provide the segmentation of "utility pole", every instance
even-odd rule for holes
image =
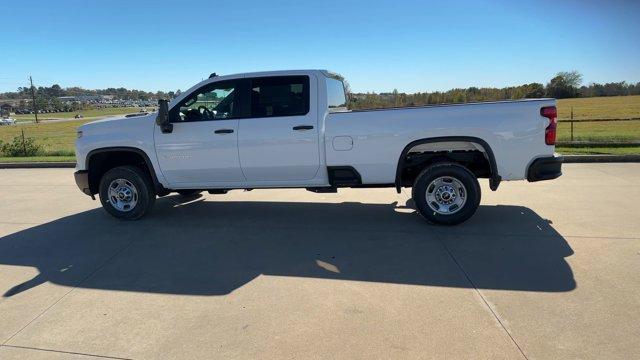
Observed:
[[[30,81],[32,98],[34,111],[35,117],[35,122],[38,123],[38,111],[37,107],[36,98],[35,89],[33,85],[32,77],[30,75],[29,79]]]

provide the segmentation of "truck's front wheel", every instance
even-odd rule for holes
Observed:
[[[108,213],[117,218],[127,220],[133,220],[138,219],[145,215],[151,208],[155,200],[155,194],[149,176],[143,171],[137,167],[133,166],[121,166],[109,170],[102,176],[99,187],[99,193],[101,202],[103,207]]]
[[[466,168],[460,165],[452,163],[438,163],[430,166],[421,172],[415,180],[412,191],[412,197],[419,213],[427,220],[432,223],[446,225],[453,225],[461,223],[470,218],[480,205],[481,191],[476,176]]]

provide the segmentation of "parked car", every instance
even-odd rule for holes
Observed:
[[[458,224],[472,216],[480,204],[481,194],[478,178],[489,178],[489,188],[495,191],[502,181],[521,180],[536,181],[554,179],[561,175],[562,156],[554,154],[556,134],[556,100],[540,99],[355,111],[348,111],[342,78],[326,71],[310,70],[252,73],[212,77],[194,86],[171,101],[160,100],[158,113],[136,117],[101,120],[80,126],[76,146],[77,162],[75,180],[81,191],[93,197],[98,194],[105,211],[120,219],[138,219],[150,210],[156,198],[174,192],[189,196],[207,189],[211,193],[224,193],[233,189],[278,188],[304,188],[317,193],[336,192],[339,187],[365,188],[369,187],[412,188],[412,197],[418,212],[428,221],[438,224]]]
[[[16,120],[12,118],[3,118],[1,119],[0,120],[0,125],[14,125],[16,124]]]
[[[81,119],[85,117],[81,114],[76,114],[74,117],[74,119]]]

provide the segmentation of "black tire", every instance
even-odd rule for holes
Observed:
[[[109,170],[102,176],[99,186],[99,190],[100,200],[104,209],[114,217],[125,220],[137,220],[144,216],[153,206],[156,197],[152,182],[148,174],[139,168],[134,166],[121,166]],[[109,187],[113,181],[118,179],[123,179],[133,184],[137,193],[136,202],[134,206],[125,211],[119,210],[113,205],[108,195]]]
[[[177,193],[182,196],[189,197],[191,197],[199,194],[203,191],[199,190],[178,190]]]
[[[479,207],[481,196],[481,190],[477,179],[473,173],[463,166],[454,163],[442,162],[430,166],[421,172],[417,177],[414,182],[412,190],[412,197],[419,214],[431,223],[441,225],[455,225],[463,222],[470,218],[476,211]],[[466,200],[462,206],[456,211],[449,214],[442,214],[437,212],[428,205],[427,198],[427,187],[436,179],[442,177],[449,177],[457,180],[464,185],[466,192]]]

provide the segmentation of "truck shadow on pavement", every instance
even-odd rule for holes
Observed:
[[[454,227],[430,226],[414,212],[410,203],[402,205],[392,204],[206,201],[202,198],[185,199],[178,196],[168,196],[158,200],[152,214],[139,222],[123,222],[112,218],[99,208],[63,218],[0,238],[0,265],[37,267],[39,274],[33,278],[0,290],[4,297],[14,296],[46,282],[72,287],[139,292],[193,295],[224,295],[236,290],[261,275],[315,278],[429,286],[548,292],[569,291],[577,287],[571,269],[564,258],[574,253],[564,238],[551,227],[549,222],[528,208],[517,206],[482,206],[470,221]]]

